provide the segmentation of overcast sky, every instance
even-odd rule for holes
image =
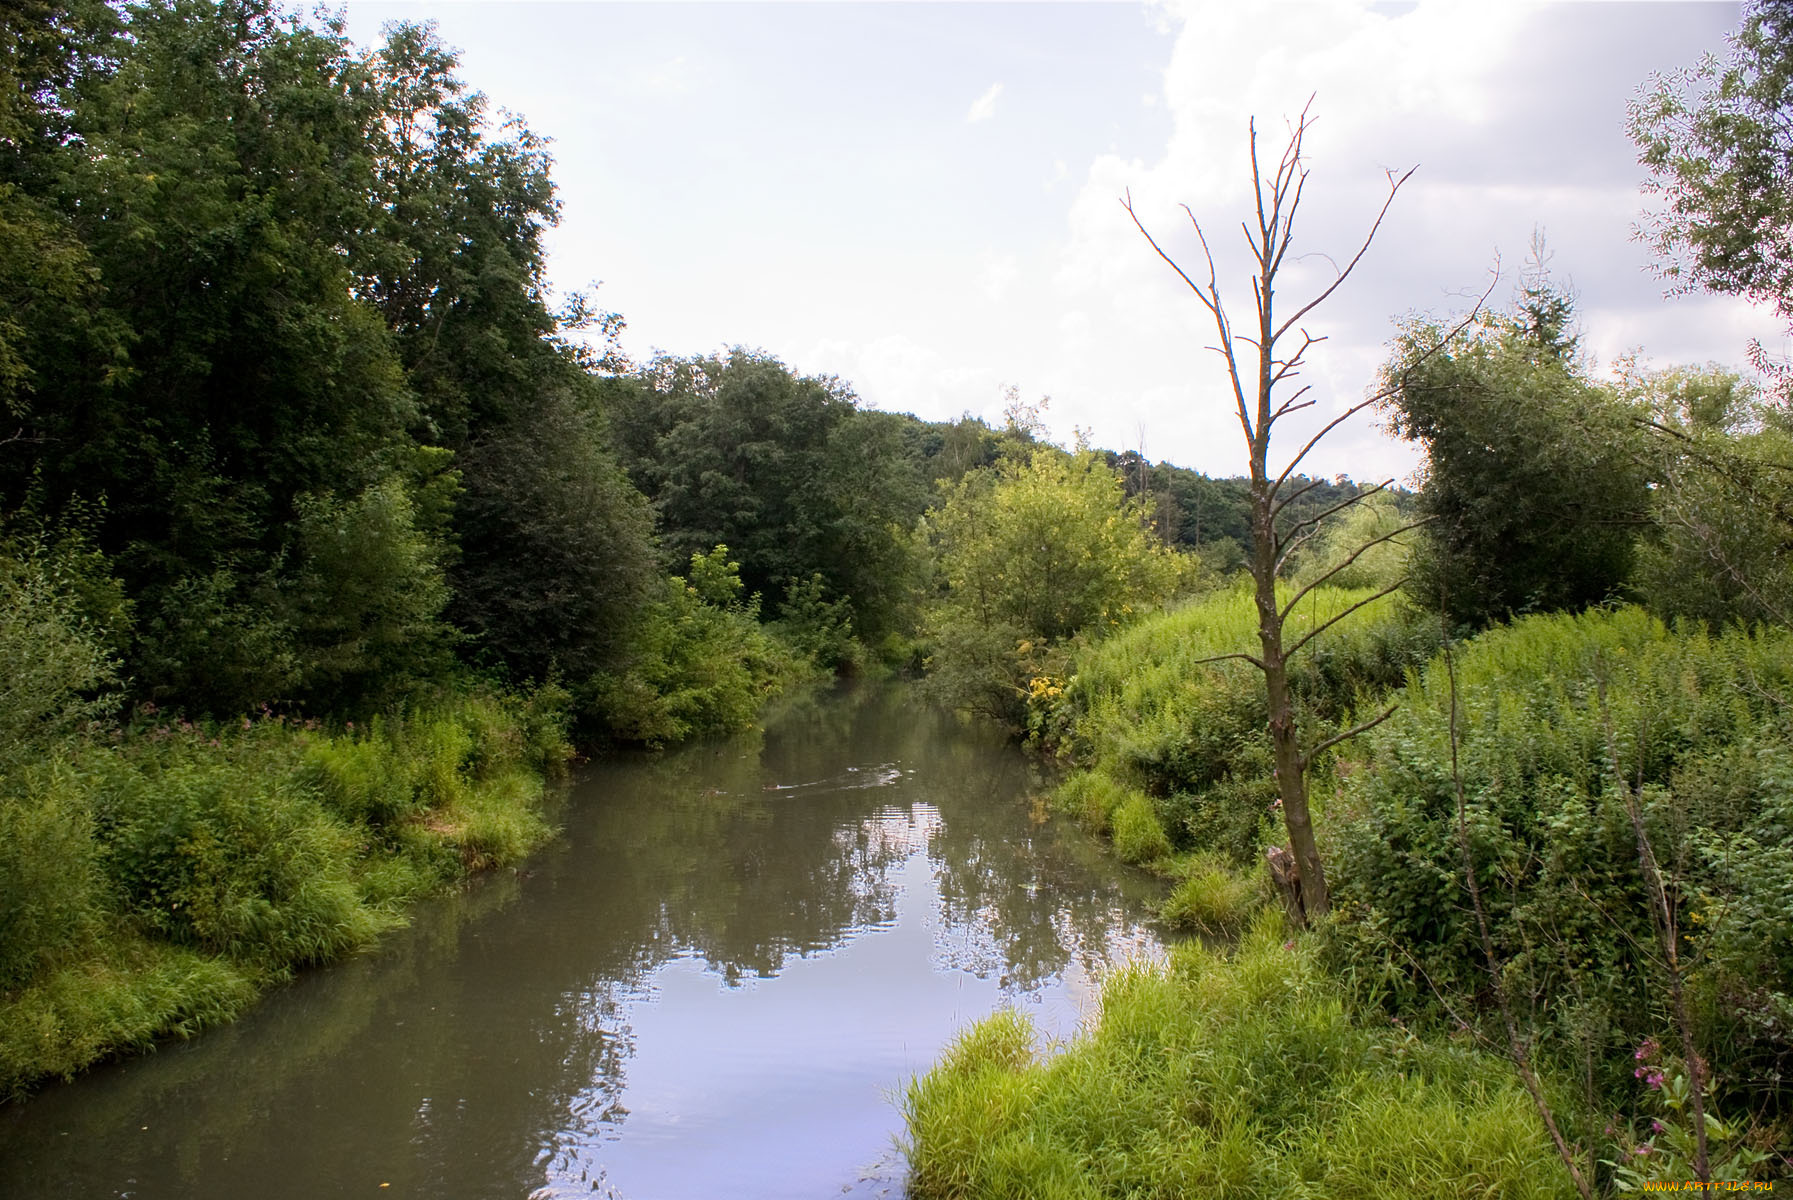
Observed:
[[[1640,350],[1649,362],[1742,362],[1749,337],[1785,345],[1782,325],[1729,299],[1664,298],[1631,231],[1642,210],[1641,172],[1623,128],[1625,104],[1648,76],[1720,51],[1739,14],[1732,4],[1323,3],[647,4],[350,1],[350,32],[369,45],[389,19],[435,19],[469,83],[552,139],[564,219],[551,240],[551,278],[563,290],[602,280],[598,302],[625,315],[630,354],[700,354],[736,345],[765,349],[804,373],[842,376],[869,405],[939,419],[967,412],[999,420],[1006,384],[1030,401],[1049,394],[1048,425],[1061,442],[1082,427],[1095,443],[1225,475],[1243,471],[1241,438],[1201,309],[1133,228],[1118,199],[1130,188],[1140,214],[1175,255],[1195,251],[1182,202],[1230,247],[1248,203],[1247,120],[1254,115],[1272,155],[1311,93],[1310,176],[1285,297],[1323,285],[1364,233],[1387,189],[1385,171],[1417,166],[1363,266],[1308,326],[1329,339],[1309,355],[1321,415],[1364,395],[1402,314],[1460,310],[1502,262],[1496,300],[1509,300],[1535,227],[1545,232],[1556,276],[1578,293],[1586,345],[1604,371],[1619,354]],[[1360,417],[1307,460],[1317,473],[1403,477],[1414,456]],[[1249,305],[1248,277],[1222,276],[1223,293]]]

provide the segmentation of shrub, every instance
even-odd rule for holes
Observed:
[[[264,761],[218,763],[178,750],[157,757],[140,770],[113,768],[102,783],[96,801],[101,856],[127,910],[147,929],[166,939],[279,971],[332,958],[367,943],[383,923],[361,905],[352,870],[357,848],[351,828],[326,814],[312,791],[291,778],[266,774]]]
[[[1793,941],[1784,917],[1793,901],[1792,720],[1783,698],[1793,694],[1793,634],[1671,630],[1638,608],[1569,616],[1536,616],[1488,632],[1460,649],[1456,662],[1461,771],[1474,861],[1509,991],[1556,1052],[1575,1059],[1612,1103],[1634,1093],[1632,1049],[1672,1027],[1625,794],[1637,788],[1643,820],[1681,916],[1682,957],[1700,1010],[1699,1053],[1712,1063],[1726,1091],[1768,1111],[1782,1104],[1780,1083],[1793,1071]],[[1451,691],[1444,664],[1436,661],[1404,689],[1398,714],[1355,749],[1324,835],[1336,886],[1335,950],[1351,973],[1390,989],[1389,1002],[1424,1006],[1440,991],[1456,1013],[1471,1012],[1485,995],[1486,970],[1463,885],[1449,736]]]
[[[103,880],[99,874],[86,795],[65,764],[49,763],[12,773],[0,798],[0,898],[0,994],[20,985],[89,936],[105,912]]]
[[[625,670],[593,676],[583,687],[580,704],[611,737],[658,747],[697,736],[733,731],[751,725],[765,700],[806,672],[804,660],[761,628],[753,608],[720,608],[704,601],[696,587],[677,577],[667,580],[659,599],[643,614],[633,659]]]

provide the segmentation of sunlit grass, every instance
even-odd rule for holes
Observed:
[[[1370,1196],[1539,1198],[1572,1195],[1570,1182],[1543,1135],[1529,1101],[1502,1061],[1451,1043],[1419,1040],[1397,1029],[1364,1026],[1347,1010],[1340,986],[1323,972],[1309,939],[1287,940],[1277,915],[1254,922],[1235,950],[1219,952],[1192,943],[1175,949],[1167,966],[1133,966],[1109,980],[1094,1027],[1055,1053],[1041,1054],[1024,1017],[1002,1012],[962,1034],[936,1070],[913,1081],[905,1096],[911,1194],[921,1200],[1026,1197],[1072,1198],[1154,1196],[1300,1197],[1304,1200]]]

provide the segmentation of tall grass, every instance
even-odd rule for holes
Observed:
[[[1265,917],[1227,953],[1192,944],[1175,949],[1167,966],[1133,966],[1108,981],[1095,1025],[1064,1047],[1043,1054],[1024,1016],[1005,1011],[967,1030],[933,1071],[911,1082],[904,1099],[912,1193],[919,1200],[1025,1197],[1046,1200],[1149,1196],[1299,1197],[1305,1200],[1370,1196],[1543,1198],[1573,1195],[1568,1178],[1539,1129],[1530,1102],[1500,1061],[1453,1041],[1419,1039],[1394,1026],[1353,1021],[1342,987],[1321,967],[1311,938],[1287,942],[1276,917]]]
[[[1150,616],[1083,652],[1053,716],[1068,755],[1106,783],[1068,781],[1060,803],[1096,832],[1111,832],[1117,810],[1133,792],[1147,795],[1165,836],[1176,849],[1216,849],[1242,864],[1254,862],[1263,843],[1279,839],[1263,677],[1249,663],[1217,656],[1258,651],[1256,609],[1248,589],[1212,593],[1170,612]],[[1292,664],[1291,683],[1310,745],[1335,729],[1361,699],[1401,683],[1408,668],[1429,658],[1438,641],[1435,627],[1390,598],[1370,604],[1316,639]],[[1372,591],[1319,588],[1290,617],[1286,641],[1374,595]]]

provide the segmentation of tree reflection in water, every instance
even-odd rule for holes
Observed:
[[[838,1192],[899,1124],[885,1097],[962,1025],[998,1003],[1063,993],[1068,975],[1092,979],[1116,953],[1154,945],[1140,919],[1153,882],[1121,871],[1071,828],[1030,822],[1026,798],[1046,784],[1002,737],[916,706],[896,687],[863,687],[796,704],[747,737],[592,767],[566,797],[563,838],[519,875],[506,874],[420,911],[412,928],[363,958],[303,979],[237,1025],[0,1111],[0,1194],[313,1196],[392,1186],[383,1195],[626,1195],[783,1195]]]

